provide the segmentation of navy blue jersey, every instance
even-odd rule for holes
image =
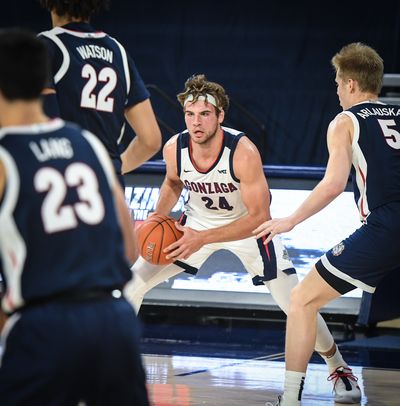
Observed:
[[[0,207],[0,255],[6,290],[2,305],[5,311],[10,312],[32,302],[71,292],[80,292],[92,289],[120,289],[132,276],[124,252],[123,237],[119,226],[112,190],[116,179],[111,162],[105,149],[94,135],[62,120],[56,119],[45,124],[17,127],[7,127],[0,130],[0,159],[6,171],[6,185]]]
[[[120,151],[117,143],[124,131],[124,114],[125,108],[132,106],[149,98],[149,94],[135,66],[134,62],[120,43],[105,33],[96,31],[89,25],[85,23],[71,23],[61,27],[57,27],[39,34],[47,44],[51,59],[53,80],[48,86],[56,90],[60,113],[60,117],[65,120],[75,122],[99,137],[113,160],[120,164]]]
[[[355,105],[343,113],[351,117],[354,126],[353,151],[353,184],[355,197],[361,219],[365,220],[375,208],[394,201],[400,201],[400,105],[387,105],[380,102],[365,102]]]

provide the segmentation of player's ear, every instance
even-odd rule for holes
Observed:
[[[347,81],[348,86],[350,90],[350,93],[354,93],[358,85],[358,82],[350,78]]]
[[[223,109],[221,109],[218,115],[218,121],[220,125],[224,120],[225,114],[225,113]]]

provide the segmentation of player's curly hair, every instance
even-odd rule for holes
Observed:
[[[89,20],[92,15],[97,13],[102,10],[108,10],[109,6],[110,0],[39,0],[41,5],[49,11],[54,10],[58,16],[67,16],[84,20]]]
[[[193,102],[197,101],[200,96],[207,97],[206,94],[212,95],[215,99],[217,103],[216,109],[218,114],[221,110],[227,111],[229,107],[229,97],[226,95],[225,90],[222,86],[217,83],[208,81],[204,74],[195,74],[188,78],[185,83],[185,87],[183,91],[177,95],[177,99],[183,107],[186,99],[189,95],[193,95]]]

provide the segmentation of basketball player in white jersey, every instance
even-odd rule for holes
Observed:
[[[290,292],[299,282],[293,265],[279,238],[275,238],[267,245],[263,244],[265,237],[256,240],[251,233],[259,224],[270,218],[270,193],[263,169],[260,154],[255,146],[245,134],[222,126],[226,110],[229,106],[229,99],[221,85],[208,81],[204,75],[195,75],[186,81],[184,91],[177,96],[183,107],[187,129],[171,138],[164,147],[163,153],[166,164],[166,174],[156,207],[156,214],[169,215],[179,198],[184,187],[190,192],[183,214],[177,226],[185,235],[167,248],[168,256],[175,263],[168,265],[152,265],[140,257],[132,268],[135,275],[134,281],[126,288],[125,293],[138,312],[144,296],[153,287],[183,271],[195,274],[213,252],[223,249],[229,250],[239,258],[257,286],[265,284],[276,302],[284,312],[288,311]],[[350,403],[360,399],[360,391],[351,372],[342,379],[340,375],[341,368],[348,368],[339,351],[323,319],[318,315],[318,331],[315,350],[319,352],[327,363],[334,382],[335,400]]]

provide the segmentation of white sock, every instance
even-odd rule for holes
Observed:
[[[160,283],[184,271],[182,268],[174,264],[160,265],[150,264],[141,257],[140,256],[131,268],[133,275],[132,280],[127,283],[124,289],[124,294],[128,301],[132,304],[136,311],[138,313],[145,295],[148,291]]]
[[[287,371],[285,373],[285,379],[283,399],[283,406],[296,406],[300,405],[300,403],[304,386],[305,378],[306,374],[305,372]]]
[[[331,356],[325,356],[320,354],[322,358],[323,358],[327,365],[330,373],[334,372],[337,368],[342,366],[344,367],[348,367],[348,365],[344,360],[337,346],[336,347],[336,352]]]

